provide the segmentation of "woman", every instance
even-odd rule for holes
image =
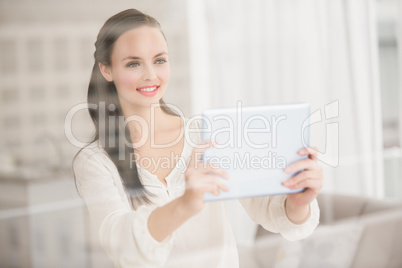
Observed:
[[[238,267],[238,259],[235,241],[225,210],[225,202],[204,203],[203,196],[208,192],[216,195],[229,189],[215,175],[229,179],[225,171],[210,164],[200,164],[200,154],[214,144],[207,142],[202,142],[197,121],[187,124],[186,118],[177,115],[163,103],[162,98],[167,88],[170,74],[167,44],[159,24],[155,19],[136,10],[131,9],[119,13],[108,19],[100,31],[96,41],[95,62],[88,91],[89,112],[97,130],[93,141],[79,152],[74,161],[77,189],[86,202],[94,226],[99,234],[100,242],[117,267]],[[280,233],[289,240],[301,239],[309,235],[318,224],[319,210],[315,199],[322,185],[322,172],[316,160],[315,151],[308,148],[300,151],[300,155],[310,155],[307,159],[292,164],[286,171],[305,170],[284,183],[289,188],[308,188],[304,192],[287,196],[263,197],[239,200],[252,219],[268,230]],[[163,166],[159,159],[169,160]]]

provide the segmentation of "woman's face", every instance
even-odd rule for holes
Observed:
[[[158,28],[145,26],[126,31],[115,42],[111,58],[111,65],[107,66],[100,64],[100,68],[103,75],[109,82],[113,81],[116,87],[121,105],[123,109],[131,108],[148,107],[153,103],[159,103],[166,90],[170,76],[170,67],[168,61],[168,52],[166,42],[161,32]]]

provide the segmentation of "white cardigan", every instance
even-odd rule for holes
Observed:
[[[189,120],[185,119],[185,132],[186,138],[180,160],[166,178],[167,188],[152,174],[137,164],[140,179],[145,188],[157,197],[151,198],[153,205],[140,206],[134,210],[125,191],[119,173],[97,141],[81,151],[74,162],[74,168],[78,191],[85,201],[91,217],[92,225],[99,234],[100,243],[117,267],[220,267],[224,268],[238,267],[238,255],[235,241],[225,207],[225,201],[208,202],[200,213],[188,220],[167,238],[161,242],[156,241],[151,235],[147,227],[147,221],[150,214],[156,207],[161,206],[183,195],[185,188],[185,174],[187,160],[193,151],[188,139],[191,139],[192,144],[198,144],[201,140],[199,124],[195,121],[189,124]],[[319,210],[316,199],[310,204],[311,211],[309,219],[303,224],[296,225],[289,221],[285,213],[284,204],[286,195],[239,199],[241,203],[253,221],[261,225],[269,231],[279,233],[288,240],[295,240],[304,238],[310,235],[319,223]]]

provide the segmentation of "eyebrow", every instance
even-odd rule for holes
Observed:
[[[122,62],[123,61],[128,59],[132,59],[139,60],[141,59],[141,57],[133,56],[130,56],[123,58]],[[162,52],[161,52],[157,54],[152,58],[155,58],[163,55],[167,55],[168,53],[164,51]]]

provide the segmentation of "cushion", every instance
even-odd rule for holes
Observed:
[[[364,227],[356,223],[348,223],[348,224],[321,226],[309,237],[303,240],[291,242],[283,240],[278,251],[274,268],[294,267],[307,268],[323,267],[332,268],[339,268],[350,267],[353,261]]]

